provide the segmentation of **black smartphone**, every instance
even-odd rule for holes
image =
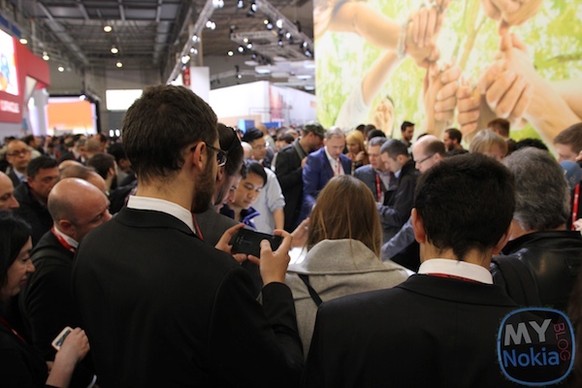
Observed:
[[[243,228],[239,230],[231,240],[232,249],[232,253],[243,253],[253,255],[260,259],[260,243],[262,240],[266,240],[270,241],[272,250],[275,251],[280,245],[283,239],[281,236],[276,236]]]

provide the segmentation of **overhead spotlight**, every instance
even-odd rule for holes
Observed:
[[[60,72],[64,72],[65,68],[62,66],[58,66],[57,70]]]
[[[42,59],[46,61],[48,61],[50,58],[47,52],[46,51],[44,52],[43,53]]]
[[[197,35],[193,35],[192,38],[191,38],[194,43],[195,43],[199,41],[199,37]]]
[[[223,8],[224,6],[224,1],[222,0],[213,0],[213,7],[216,9]]]
[[[251,59],[254,60],[256,60],[258,56],[256,55],[258,54],[254,53],[251,55]]]
[[[242,77],[242,75],[240,74],[236,74],[236,78],[239,79],[243,78]]]
[[[282,19],[278,19],[276,22],[276,26],[279,28],[283,28],[283,21]]]
[[[273,25],[272,23],[268,23],[266,26],[266,27],[268,30],[272,30],[273,29]]]
[[[111,49],[111,53],[116,54],[119,52],[118,47],[117,49],[114,45]]]
[[[248,44],[247,42],[246,48],[250,50],[250,48],[251,50],[253,46],[251,42],[249,42]]]
[[[269,24],[271,22],[267,19],[263,19],[265,20],[263,21],[265,25]]]
[[[284,40],[280,39],[278,41],[278,46],[281,47],[283,46],[283,41]]]
[[[254,1],[253,1],[250,6],[250,10],[254,13],[256,13],[256,12],[258,8],[258,7]]]
[[[19,40],[21,44],[25,45],[28,44],[28,40],[26,38],[22,38]]]
[[[244,8],[245,4],[244,6],[244,1],[242,0],[238,0],[237,3],[237,8],[240,9]]]
[[[123,66],[122,62],[121,61],[117,61],[116,63],[116,67],[118,68],[122,68]]]
[[[243,42],[246,43],[248,43],[249,40],[246,36],[244,39],[243,37]]]
[[[182,64],[187,64],[190,60],[191,59],[189,55],[186,54],[182,56],[181,59]]]
[[[216,26],[216,23],[210,20],[209,19],[206,23],[206,26],[208,29],[215,30]]]
[[[285,35],[286,39],[290,40],[292,38],[292,34],[289,32],[288,31]]]
[[[303,41],[302,43],[302,47],[305,48],[307,48],[308,44],[307,42]]]
[[[104,32],[108,33],[112,31],[112,26],[108,25],[105,25],[103,28]]]
[[[243,46],[239,46],[237,49],[237,50],[239,53],[243,53],[244,52],[244,48]]]
[[[304,53],[307,57],[312,57],[313,55],[313,54],[310,49],[306,49]]]
[[[227,54],[228,56],[232,57],[234,54],[235,53],[231,50],[229,50]]]
[[[196,55],[198,54],[198,49],[196,48],[191,48],[190,51],[191,54]]]

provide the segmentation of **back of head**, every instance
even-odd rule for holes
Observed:
[[[256,128],[250,128],[245,131],[245,132],[241,139],[241,141],[246,142],[250,144],[256,140],[263,138],[265,136],[263,132],[260,130]]]
[[[555,159],[546,151],[530,148],[526,148],[514,152],[504,160],[504,163],[513,174],[515,178],[516,204],[514,218],[525,231],[537,231],[552,230],[565,225],[569,216],[570,204],[569,188],[564,176],[564,171]]]
[[[409,156],[408,152],[408,148],[402,141],[394,139],[390,139],[384,143],[381,148],[381,154],[387,153],[390,158],[395,159],[400,155]]]
[[[97,153],[87,161],[87,166],[94,168],[97,173],[104,179],[107,179],[110,170],[115,168],[115,160],[113,156],[105,153]]]
[[[14,216],[8,212],[0,212],[0,289],[6,284],[7,278],[7,273],[8,269],[16,259],[20,251],[31,236],[31,230],[29,225],[23,220]]]
[[[381,137],[385,139],[386,139],[386,134],[382,131],[378,129],[374,129],[367,132],[367,140],[369,141],[373,139],[374,138]]]
[[[86,151],[90,153],[96,153],[101,151],[101,142],[99,137],[92,137],[88,139],[87,138],[86,147]]]
[[[329,139],[328,140],[335,137],[341,137],[345,138],[345,134],[342,130],[341,128],[337,127],[331,127],[333,128],[329,128],[325,133],[325,139]]]
[[[445,130],[445,133],[447,133],[450,139],[455,140],[457,140],[457,143],[460,144],[462,140],[462,133],[459,129],[455,128],[449,128]]]
[[[569,127],[560,132],[554,139],[554,144],[561,144],[570,146],[575,154],[579,154],[582,149],[582,121]]]
[[[508,138],[510,133],[510,123],[508,120],[501,118],[496,118],[488,123],[487,127],[496,133],[505,138]]]
[[[312,211],[307,245],[309,249],[322,240],[352,239],[360,241],[379,257],[382,235],[382,231],[374,197],[365,184],[361,181],[349,175],[342,175],[331,179],[319,194],[315,206]]]
[[[378,137],[374,137],[368,140],[368,147],[377,146],[383,147],[382,146],[389,140],[385,137],[379,136]]]
[[[72,222],[76,222],[77,214],[80,210],[87,206],[87,203],[93,203],[92,199],[96,197],[102,198],[106,195],[91,183],[79,178],[66,178],[61,180],[54,186],[49,195],[47,205],[50,214],[55,222],[64,219],[68,220]]]
[[[225,166],[225,173],[229,176],[233,176],[237,174],[243,161],[243,149],[240,141],[234,129],[219,122],[217,126],[220,148],[227,153],[227,160]]]
[[[217,139],[216,116],[208,104],[190,90],[180,86],[161,85],[147,88],[142,95],[128,110],[124,118],[122,132],[125,151],[139,180],[148,181],[154,178],[162,178],[174,175],[183,167],[185,147],[194,143],[202,141],[212,145]]]
[[[31,160],[27,167],[27,176],[33,178],[36,176],[41,169],[58,168],[58,162],[54,159],[47,156],[42,155],[38,157]]]
[[[488,130],[482,130],[477,133],[471,141],[469,151],[473,153],[487,154],[491,152],[493,148],[498,147],[501,152],[505,155],[507,154],[508,148],[507,144],[504,138],[492,131],[487,129]]]
[[[415,208],[423,222],[428,242],[442,250],[451,249],[458,259],[463,260],[469,251],[476,250],[483,252],[495,246],[507,231],[515,208],[515,199],[513,178],[507,168],[493,159],[480,154],[466,154],[445,159],[420,176],[415,193]]]

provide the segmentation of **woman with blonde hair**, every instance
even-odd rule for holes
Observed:
[[[289,266],[286,282],[292,290],[295,303],[299,333],[303,343],[304,352],[307,356],[317,310],[320,302],[351,294],[392,287],[406,280],[408,273],[404,268],[390,261],[383,262],[379,259],[382,240],[382,230],[375,200],[368,187],[362,182],[354,177],[343,175],[331,179],[319,195],[310,217],[310,225],[306,244],[307,254],[303,260]]]
[[[346,135],[346,146],[348,151],[346,155],[352,162],[352,175],[356,169],[364,165],[370,164],[369,163],[368,155],[367,155],[363,133],[357,130],[353,130]]]

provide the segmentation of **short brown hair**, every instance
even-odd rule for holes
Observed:
[[[508,151],[508,146],[504,138],[492,131],[488,129],[479,131],[471,141],[469,151],[472,153],[479,153],[483,154],[490,151],[493,146],[495,145],[499,146],[506,156]]]
[[[323,240],[351,239],[360,241],[379,257],[382,238],[382,231],[374,197],[368,187],[361,181],[349,175],[342,175],[331,179],[319,194],[314,208],[310,217],[311,221],[307,243],[307,248],[310,249],[316,244]]]
[[[578,154],[582,149],[582,122],[573,125],[567,128],[562,131],[556,136],[554,140],[554,144],[558,144],[569,145],[574,153]]]

